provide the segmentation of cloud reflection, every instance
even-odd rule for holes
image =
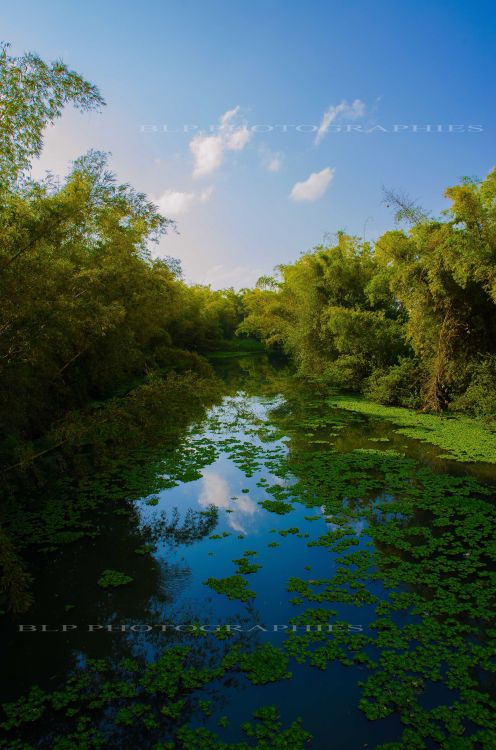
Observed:
[[[213,505],[220,509],[231,510],[227,515],[227,520],[228,526],[236,532],[246,534],[246,521],[252,518],[259,510],[258,505],[246,494],[235,496],[230,490],[228,482],[219,474],[214,472],[204,472],[203,477],[202,485],[198,500],[199,504],[203,507],[207,507]]]

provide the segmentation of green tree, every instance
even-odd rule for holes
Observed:
[[[31,53],[18,57],[13,57],[8,54],[9,44],[1,43],[0,51],[0,188],[15,182],[30,165],[33,158],[41,154],[44,128],[60,116],[65,105],[70,104],[81,111],[97,110],[105,103],[96,86],[92,85],[76,72],[71,70],[61,61],[46,63],[36,55]]]

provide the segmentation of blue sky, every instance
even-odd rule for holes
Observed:
[[[443,190],[464,175],[483,177],[496,163],[494,130],[496,107],[494,92],[496,8],[491,2],[402,2],[258,0],[252,3],[218,0],[88,1],[60,0],[1,2],[0,7],[0,37],[12,43],[12,54],[35,51],[47,59],[60,58],[98,85],[108,104],[101,114],[82,115],[69,111],[47,132],[45,152],[33,170],[37,175],[48,169],[64,175],[71,160],[91,147],[112,152],[111,165],[119,178],[148,193],[178,224],[179,234],[166,236],[156,252],[181,258],[186,279],[218,287],[248,285],[280,263],[291,261],[339,229],[372,239],[393,225],[392,213],[382,203],[382,185],[404,191],[436,214],[446,207]]]

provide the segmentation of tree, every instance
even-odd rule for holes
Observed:
[[[71,70],[61,61],[46,63],[36,55],[31,53],[18,57],[13,57],[8,54],[9,44],[3,43],[0,48],[0,188],[4,189],[8,185],[14,183],[30,165],[32,158],[40,155],[42,149],[44,128],[60,116],[65,105],[71,104],[80,111],[97,110],[105,104],[96,86],[92,85],[77,73]]]
[[[376,256],[390,276],[392,289],[407,314],[406,333],[414,351],[426,366],[427,377],[424,402],[426,408],[436,410],[444,409],[453,397],[465,389],[475,360],[482,354],[494,353],[496,348],[495,304],[496,298],[496,169],[483,181],[463,180],[461,184],[447,190],[445,195],[453,201],[444,220],[423,219],[414,224],[408,233],[398,231],[385,233],[377,242]]]

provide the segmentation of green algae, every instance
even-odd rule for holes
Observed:
[[[132,582],[133,578],[121,572],[108,569],[104,570],[97,582],[98,585],[102,588],[114,588],[126,585]]]
[[[204,584],[218,593],[226,596],[230,599],[245,602],[255,598],[256,594],[247,588],[247,581],[239,574],[221,578],[217,578],[211,577],[204,581]]]
[[[284,515],[291,512],[293,508],[293,506],[283,501],[274,500],[267,499],[259,502],[259,504],[266,510],[280,515]]]
[[[372,417],[384,418],[396,425],[395,431],[406,436],[430,443],[437,446],[443,450],[442,458],[454,458],[462,462],[480,461],[481,462],[496,463],[496,431],[474,419],[451,414],[441,415],[418,412],[400,407],[385,406],[357,397],[351,397],[340,395],[327,400],[327,405]]]

